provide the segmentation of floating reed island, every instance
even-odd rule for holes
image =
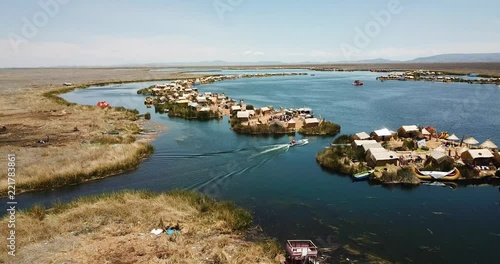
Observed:
[[[489,139],[481,144],[472,137],[459,139],[456,135],[445,132],[438,133],[436,128],[429,126],[425,127],[412,125],[400,127],[396,132],[385,128],[368,133],[362,132],[352,135],[343,135],[339,137],[328,147],[318,153],[316,157],[318,163],[323,167],[332,171],[348,175],[361,175],[364,171],[369,181],[386,184],[411,184],[416,185],[429,182],[452,182],[471,183],[484,182],[494,184],[499,183],[500,173],[498,169],[500,165],[500,156],[497,146]]]
[[[240,105],[236,105],[231,107],[232,114],[230,119],[231,129],[237,133],[255,135],[272,135],[289,134],[293,135],[297,132],[303,135],[330,136],[334,136],[338,134],[341,129],[340,125],[322,119],[314,118],[312,109],[308,108],[288,109],[281,108],[277,111],[271,106],[253,110],[253,106],[249,106],[241,102]]]
[[[178,117],[190,120],[201,120],[220,119],[227,116],[231,125],[231,129],[237,133],[255,135],[280,135],[300,133],[304,135],[335,136],[340,132],[341,127],[337,124],[321,119],[315,118],[311,108],[286,109],[282,108],[276,110],[271,106],[256,108],[252,105],[248,105],[242,100],[237,101],[229,97],[224,93],[200,92],[196,85],[210,83],[218,81],[240,78],[299,75],[306,75],[302,73],[261,73],[257,74],[248,74],[232,76],[211,76],[202,78],[183,80],[178,80],[165,84],[156,84],[138,91],[138,94],[146,95],[145,104],[149,107],[154,106],[157,113],[167,113],[171,117]]]
[[[443,82],[454,82],[474,84],[493,84],[500,85],[500,78],[496,78],[491,76],[479,76],[475,74],[470,74],[466,77],[462,76],[455,76],[449,73],[429,71],[419,70],[417,71],[408,71],[396,73],[394,72],[384,76],[377,77],[377,80],[384,81],[390,80],[409,81],[420,81]]]

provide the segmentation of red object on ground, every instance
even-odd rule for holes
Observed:
[[[97,103],[97,106],[103,108],[110,107],[110,104],[105,101],[101,101]]]

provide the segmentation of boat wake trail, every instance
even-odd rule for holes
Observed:
[[[273,145],[266,147],[268,148],[264,150],[251,156],[251,158],[252,158],[268,153],[275,151],[283,150],[288,151],[288,150],[290,146],[289,144],[276,144],[278,145]]]
[[[219,190],[233,178],[260,167],[266,163],[272,160],[290,148],[288,144],[279,144],[277,145],[263,146],[252,150],[258,152],[249,156],[245,155],[236,157],[232,157],[232,162],[223,164],[212,169],[210,173],[207,173],[210,178],[199,181],[186,188],[192,190],[196,190],[202,192],[207,192],[207,190]]]
[[[211,157],[229,154],[240,153],[248,152],[252,152],[257,150],[257,148],[242,148],[238,149],[230,150],[211,152],[205,153],[171,153],[163,151],[164,152],[158,152],[155,156],[159,158],[168,159],[190,159],[194,158]]]

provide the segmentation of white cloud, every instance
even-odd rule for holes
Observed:
[[[248,50],[246,51],[245,51],[241,54],[248,56],[250,55],[255,56],[259,56],[264,55],[264,53],[259,51],[256,51]]]
[[[33,41],[20,45],[17,54],[8,39],[0,39],[0,67],[54,66],[61,65],[105,65],[135,63],[163,62],[186,61],[213,60],[223,56],[223,51],[219,49],[201,44],[192,39],[181,36],[170,36],[166,37],[156,37],[140,39],[128,38],[102,37],[96,37],[88,40],[84,43],[80,44],[62,41],[42,42]]]

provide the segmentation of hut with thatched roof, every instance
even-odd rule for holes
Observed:
[[[490,140],[492,139],[488,139],[479,146],[482,148],[492,149],[495,150],[493,149],[498,149],[497,145],[493,143],[494,142]]]
[[[473,145],[475,145],[479,143],[475,138],[471,137],[470,137],[466,139],[462,142],[470,146]]]
[[[355,136],[356,139],[359,140],[366,140],[370,138],[370,135],[365,132],[359,132],[361,133],[356,133]]]
[[[308,128],[309,127],[315,127],[319,126],[319,122],[320,123],[318,119],[316,118],[308,118],[304,120],[304,127]]]
[[[366,159],[365,159],[367,163],[370,167],[374,167],[385,166],[390,164],[395,165],[397,166],[399,162],[399,159],[396,153],[392,151],[389,151],[383,148],[372,148],[367,151]]]
[[[430,132],[425,128],[423,128],[421,132],[423,137],[427,139],[430,139],[431,137],[431,132]]]
[[[388,130],[387,128],[383,128],[383,129],[373,131],[370,135],[373,138],[377,141],[389,141],[395,134],[395,132],[393,131]]]
[[[451,170],[454,164],[454,159],[451,157],[447,155],[445,151],[435,150],[430,153],[430,154],[428,158],[427,158],[425,162],[425,166],[430,166],[434,168],[439,168],[439,170],[446,171]]]
[[[490,150],[486,149],[469,149],[461,154],[461,157],[464,162],[475,166],[477,165],[482,166],[487,166],[491,164],[489,163],[492,163],[494,159],[494,155],[493,154]]]
[[[353,149],[361,153],[366,153],[366,151],[370,148],[382,148],[382,146],[381,144],[374,140],[354,140],[351,144]]]
[[[422,135],[419,128],[415,125],[412,125],[408,126],[402,126],[397,130],[398,136],[404,138],[408,138],[421,137]]]

